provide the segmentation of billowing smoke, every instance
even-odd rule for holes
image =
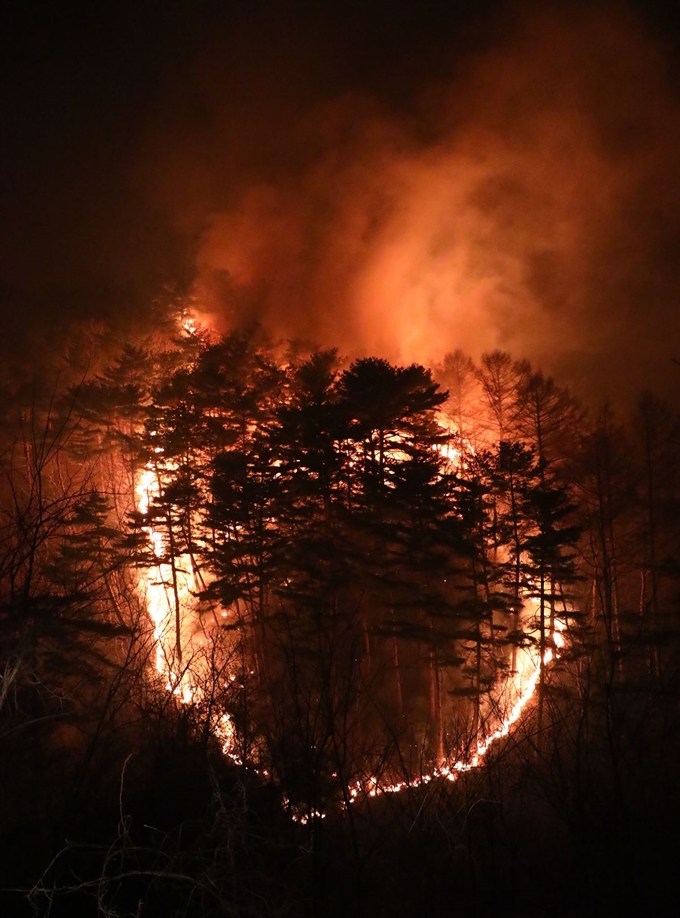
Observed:
[[[144,4],[112,5],[110,14],[92,22],[59,17],[36,38],[36,23],[27,15],[23,39],[12,44],[8,152],[1,152],[7,215],[0,248],[0,297],[5,310],[5,341],[14,341],[23,328],[53,326],[75,320],[117,322],[122,337],[135,323],[153,325],[157,312],[142,309],[170,282],[181,296],[188,289],[218,327],[258,319],[277,336],[311,338],[351,355],[372,352],[397,360],[437,360],[458,347],[475,356],[494,347],[507,350],[595,397],[632,394],[646,386],[677,393],[680,351],[680,170],[680,110],[672,57],[646,0],[477,0],[473,3],[350,1],[305,13],[289,0],[248,4],[169,5],[159,18]]]
[[[614,7],[545,14],[533,7],[481,53],[458,63],[456,78],[421,87],[407,114],[360,92],[311,102],[303,113],[286,112],[272,129],[278,148],[267,148],[262,169],[242,155],[247,181],[234,179],[234,125],[225,126],[209,58],[199,70],[202,86],[214,85],[201,96],[212,126],[208,153],[190,145],[200,165],[187,166],[184,187],[199,186],[191,218],[200,222],[195,293],[207,310],[228,323],[257,317],[281,335],[310,337],[352,353],[371,352],[402,360],[438,359],[458,346],[474,355],[498,347],[524,357],[582,390],[611,395],[657,383],[659,371],[672,386],[672,357],[680,353],[677,297],[680,278],[680,178],[675,157],[680,136],[677,101],[672,97],[662,51],[619,3]],[[184,219],[191,210],[188,195],[177,209]],[[201,189],[211,188],[200,212]]]

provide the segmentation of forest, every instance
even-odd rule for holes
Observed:
[[[398,365],[375,355],[354,358],[301,341],[277,341],[255,326],[216,336],[183,315],[173,315],[156,335],[122,341],[102,333],[101,361],[87,367],[65,352],[60,371],[4,380],[0,424],[0,901],[3,915],[162,918],[229,916],[492,916],[671,915],[680,799],[676,777],[680,742],[680,426],[675,409],[647,392],[631,407],[585,408],[570,392],[529,364],[497,350],[474,360],[454,348],[438,366]]]

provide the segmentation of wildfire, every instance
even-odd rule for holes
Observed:
[[[151,462],[138,473],[135,491],[137,511],[149,521],[144,529],[155,564],[139,572],[139,583],[154,629],[155,649],[155,669],[163,677],[165,689],[173,694],[183,704],[202,704],[210,677],[210,653],[200,652],[213,638],[210,632],[201,632],[196,646],[199,586],[191,558],[183,555],[168,562],[167,536],[149,520],[153,502],[160,494],[158,468]],[[474,741],[473,751],[446,757],[429,770],[414,778],[383,781],[376,775],[354,781],[348,788],[348,802],[352,804],[368,797],[398,793],[408,788],[416,788],[437,779],[455,782],[460,775],[481,766],[494,743],[507,736],[525,711],[536,693],[541,671],[555,660],[565,645],[565,619],[554,617],[554,628],[541,662],[536,633],[528,633],[529,645],[518,649],[515,671],[500,687],[494,708],[505,713],[495,717],[497,725],[487,733],[483,726]],[[237,752],[237,736],[233,719],[227,711],[223,710],[212,719],[211,728],[214,736],[220,741],[224,754],[239,764],[246,764],[265,777],[270,774],[267,770],[242,761]],[[442,415],[438,425],[451,436],[445,442],[434,447],[448,463],[458,467],[464,464],[466,454],[474,455],[473,446],[459,437],[454,425]],[[316,809],[306,812],[299,810],[284,795],[283,800],[293,819],[302,824],[325,817],[324,813]],[[197,327],[193,320],[185,317],[181,326],[187,335],[196,335]],[[238,677],[231,673],[228,680],[233,681]]]
[[[188,558],[178,558],[175,574],[180,605],[180,635],[176,633],[174,590],[170,565],[163,560],[166,548],[162,532],[150,525],[144,528],[158,565],[140,572],[140,584],[154,628],[156,644],[156,669],[164,677],[166,689],[174,694],[183,704],[200,703],[204,673],[200,670],[209,665],[204,654],[192,654],[188,662],[182,663],[181,649],[191,648],[192,638],[190,625],[195,609],[196,580]],[[478,737],[472,754],[444,760],[427,772],[413,778],[384,783],[376,776],[356,781],[349,787],[349,802],[354,803],[363,798],[398,793],[408,788],[416,788],[437,779],[455,782],[461,774],[482,766],[485,757],[495,742],[509,735],[511,728],[520,718],[535,694],[540,675],[540,653],[535,646],[519,649],[517,660],[517,670],[501,689],[499,703],[507,712],[496,728]],[[212,724],[213,733],[220,741],[224,753],[238,763],[242,764],[236,752],[236,734],[233,721],[228,712],[222,711]],[[137,510],[146,516],[153,499],[159,492],[157,475],[152,467],[145,467],[139,474],[136,489]],[[545,650],[543,661],[544,666],[551,664],[564,646],[565,620],[555,617],[552,646]],[[292,818],[303,825],[313,819],[324,818],[324,814],[315,810],[311,813],[297,812],[293,808]],[[456,450],[456,460],[460,461],[460,453]]]

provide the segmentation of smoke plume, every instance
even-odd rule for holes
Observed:
[[[256,317],[282,335],[309,337],[352,353],[371,352],[402,361],[438,359],[458,346],[473,355],[495,348],[507,349],[584,390],[611,395],[655,384],[660,373],[671,386],[672,357],[679,352],[677,296],[680,267],[675,248],[680,240],[680,180],[676,167],[680,122],[662,49],[619,6],[546,14],[532,7],[481,52],[457,62],[455,78],[421,86],[407,112],[365,92],[347,92],[334,99],[311,100],[302,112],[276,93],[263,114],[269,122],[266,143],[251,118],[237,144],[230,104],[220,113],[219,76],[208,57],[197,69],[196,84],[211,132],[204,151],[195,135],[176,157],[173,176],[184,175],[184,198],[175,198],[177,218],[197,227],[195,295],[204,309],[226,325]]]
[[[6,88],[9,134],[0,156],[6,217],[0,237],[0,292],[6,341],[15,342],[25,328],[51,342],[42,328],[94,320],[125,329],[154,324],[157,311],[144,309],[167,283],[192,293],[205,318],[220,329],[259,319],[275,336],[312,338],[350,354],[378,353],[396,361],[435,361],[458,347],[473,355],[504,348],[594,398],[628,396],[647,386],[675,394],[680,354],[680,171],[680,110],[672,28],[665,37],[651,5],[643,0],[597,3],[587,0],[480,0],[453,3],[370,0],[298,8],[293,0],[255,0],[248,4],[120,4],[105,4],[91,17],[37,17],[21,4],[10,19]]]

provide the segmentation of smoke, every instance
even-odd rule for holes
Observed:
[[[270,86],[263,125],[252,117],[234,127],[234,106],[219,99],[220,74],[208,55],[198,67],[192,101],[198,88],[204,121],[212,126],[205,150],[196,136],[175,157],[170,185],[182,174],[184,192],[171,203],[179,223],[196,228],[196,298],[223,325],[256,318],[282,335],[310,337],[350,353],[375,353],[399,360],[437,360],[458,346],[473,355],[498,347],[525,358],[585,393],[614,396],[658,383],[673,385],[671,357],[680,352],[676,302],[680,269],[675,249],[680,239],[680,184],[675,161],[680,123],[663,52],[619,3],[614,7],[527,10],[483,51],[456,61],[456,77],[420,87],[407,112],[365,92],[347,92],[333,99],[308,99],[303,107]]]

